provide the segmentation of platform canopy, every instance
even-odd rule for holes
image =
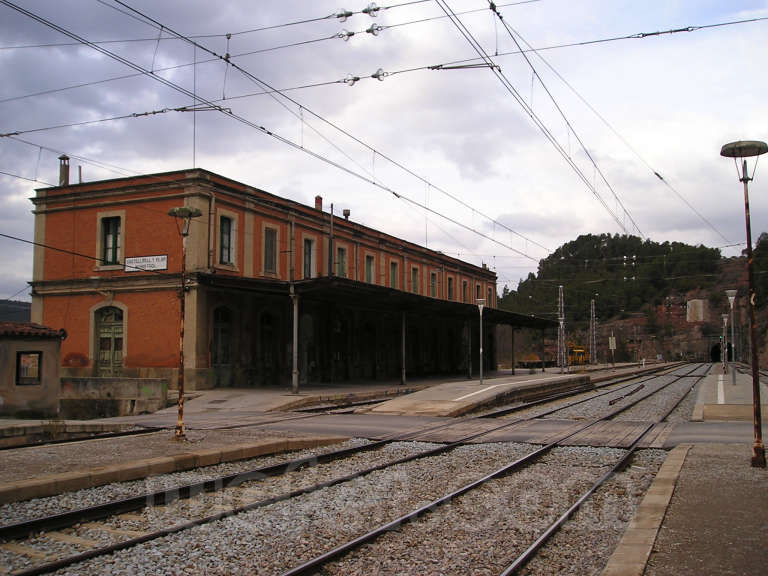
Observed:
[[[384,312],[412,312],[447,317],[463,317],[473,319],[479,317],[477,305],[429,297],[391,288],[334,276],[301,280],[293,283],[294,294],[310,300]],[[248,291],[264,293],[290,295],[291,283],[278,280],[241,278],[221,275],[200,273],[195,275],[200,284],[225,290]],[[509,325],[515,328],[549,329],[558,327],[556,321],[530,315],[520,314],[494,308],[485,307],[483,311],[484,322]]]

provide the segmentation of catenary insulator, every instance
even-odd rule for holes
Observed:
[[[345,83],[350,86],[353,86],[356,82],[360,80],[360,78],[356,76],[350,74],[344,79],[344,83]]]
[[[371,77],[380,80],[378,81],[383,81],[385,77],[389,75],[390,74],[382,70],[384,69],[379,68],[375,73],[371,75]]]
[[[367,30],[366,28],[366,32],[371,34],[375,36],[377,36],[381,30],[383,30],[382,26],[378,24],[372,24]]]
[[[336,15],[336,18],[340,20],[338,21],[344,22],[350,17],[353,15],[353,12],[349,11],[345,9],[341,9]]]
[[[376,17],[378,12],[380,9],[375,2],[371,2],[367,7],[362,10],[362,14],[363,13],[367,14],[372,17]]]
[[[355,32],[351,32],[346,30],[342,30],[341,32],[337,34],[337,38],[338,37],[344,40],[345,42],[349,40],[349,38],[350,38],[355,35]]]

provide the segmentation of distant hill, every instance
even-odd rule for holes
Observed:
[[[31,305],[29,302],[2,300],[0,303],[0,321],[13,322],[29,322],[31,315]]]
[[[721,255],[718,249],[675,242],[659,243],[629,235],[589,234],[561,246],[539,263],[538,272],[521,281],[516,292],[503,292],[502,307],[521,313],[555,314],[558,286],[563,284],[566,303],[566,315],[569,320],[580,322],[588,319],[590,300],[595,298],[598,317],[605,319],[640,312],[647,304],[660,305],[669,296],[680,297],[692,290],[706,288],[712,285],[718,276]]]
[[[553,319],[557,318],[558,286],[563,285],[567,336],[568,343],[585,345],[589,342],[590,301],[594,299],[599,330],[597,358],[607,359],[607,336],[615,333],[619,341],[615,359],[629,360],[662,354],[666,358],[686,358],[708,359],[722,332],[721,314],[729,312],[725,289],[738,289],[735,310],[736,344],[742,358],[747,346],[747,273],[745,256],[724,258],[718,249],[675,242],[659,243],[629,235],[589,234],[564,244],[539,263],[537,272],[521,280],[515,292],[504,287],[499,304],[500,308],[524,314],[532,314]],[[759,235],[754,251],[754,266],[760,355],[768,362],[768,344],[764,327],[768,318],[768,232]],[[707,312],[702,322],[687,322],[686,303],[693,299],[703,300]]]

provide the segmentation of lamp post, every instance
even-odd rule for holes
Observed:
[[[476,301],[479,312],[479,369],[480,385],[484,384],[483,383],[483,309],[485,305],[485,299],[477,299]]]
[[[168,215],[174,217],[178,231],[182,238],[181,278],[179,295],[180,301],[180,325],[178,389],[178,411],[177,424],[175,430],[175,439],[184,441],[185,435],[183,416],[184,392],[184,326],[186,282],[186,243],[192,218],[202,216],[200,209],[183,206],[170,209]]]
[[[751,460],[752,466],[766,468],[765,450],[762,440],[761,417],[760,388],[757,341],[757,323],[755,309],[755,295],[753,265],[753,257],[751,239],[751,228],[749,207],[748,182],[753,179],[748,174],[746,158],[762,155],[768,152],[768,145],[761,141],[737,141],[724,145],[720,151],[721,156],[733,158],[736,165],[739,180],[743,182],[747,254],[748,292],[747,306],[750,328],[751,363],[753,391],[753,415],[754,435],[753,452]],[[737,160],[741,160],[741,168]]]
[[[722,314],[723,326],[723,330],[721,350],[721,357],[723,374],[727,374],[727,328],[728,314]]]
[[[725,291],[727,297],[729,302],[730,310],[731,336],[730,344],[731,346],[731,360],[734,364],[736,361],[735,331],[734,312],[734,304],[737,293],[737,289],[730,289]],[[735,368],[732,368],[732,382],[735,386],[736,380],[736,372]]]

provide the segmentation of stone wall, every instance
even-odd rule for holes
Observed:
[[[61,378],[60,417],[72,419],[87,419],[152,413],[166,406],[168,384],[166,379],[110,377],[106,378],[90,377],[88,378]]]

